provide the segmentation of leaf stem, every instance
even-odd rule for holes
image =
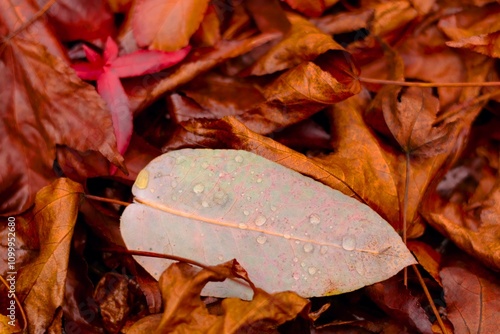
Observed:
[[[409,191],[410,169],[410,154],[409,150],[406,150],[406,161],[405,184],[404,194],[403,211],[403,241],[406,246],[407,244],[407,212],[409,196]],[[404,286],[407,287],[407,270],[405,266],[404,275]]]
[[[420,284],[422,286],[424,293],[426,296],[432,309],[434,314],[436,317],[443,334],[448,334],[448,332],[435,305],[431,295],[416,265],[414,264],[413,263],[412,267],[415,273],[416,274]]]
[[[119,205],[126,206],[130,205],[131,203],[118,200],[114,199],[110,199],[102,197],[86,194],[84,194],[85,197],[89,199],[98,201],[103,202],[115,204]]]
[[[134,255],[150,257],[166,259],[175,261],[182,262],[216,273],[216,274],[224,276],[229,279],[236,282],[241,285],[247,287],[252,288],[249,283],[236,278],[227,276],[224,272],[219,271],[210,266],[204,264],[190,259],[174,255],[143,251],[131,250],[123,250],[112,248],[100,248],[99,251],[106,252],[122,254]]]
[[[394,85],[410,87],[420,87],[424,88],[429,87],[487,87],[496,87],[500,86],[500,82],[493,81],[491,82],[451,82],[433,83],[413,82],[409,82],[389,80],[369,78],[363,77],[358,77],[358,80],[365,83],[370,83],[388,85]]]

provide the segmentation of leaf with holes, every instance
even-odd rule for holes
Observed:
[[[165,154],[150,162],[139,174],[133,187],[134,203],[128,206],[121,217],[121,232],[129,249],[176,255],[212,265],[236,258],[247,271],[254,284],[270,292],[292,290],[305,297],[320,296],[344,293],[388,278],[415,261],[394,229],[368,206],[316,181],[252,153],[234,150],[184,149]],[[232,282],[207,284],[202,295],[251,299],[252,290]],[[168,260],[137,256],[136,260],[156,278],[173,262]]]

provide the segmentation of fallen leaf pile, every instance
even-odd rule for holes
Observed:
[[[0,333],[496,333],[500,320],[500,115],[499,50],[500,4],[492,0],[447,1],[223,0],[25,0],[0,2],[0,158],[0,255]],[[145,166],[164,153],[180,158],[187,148],[199,152],[245,152],[230,157],[237,162],[257,155],[257,161],[240,170],[228,162],[215,171],[208,162],[202,172],[195,172],[195,162],[181,161],[185,176],[172,168],[167,191],[154,186],[155,172],[144,179]],[[156,230],[163,220],[146,214],[134,222],[124,209],[133,199],[137,202],[145,198],[189,222],[169,221]],[[346,207],[327,206],[332,218],[342,212],[342,222],[327,222],[307,210],[316,210],[340,192],[350,198]],[[208,292],[228,284],[253,292],[250,300]],[[172,232],[183,229],[187,252],[175,253],[180,245],[161,244]],[[166,256],[172,265],[155,273],[141,259]],[[279,164],[273,184],[255,174],[272,162]],[[188,205],[215,211],[198,227],[199,217],[189,216]],[[122,239],[121,223],[130,235],[149,236],[137,247]],[[378,240],[361,248],[346,233]],[[401,263],[381,277],[382,259]],[[303,278],[322,277],[322,284],[313,292]],[[236,201],[220,188],[222,182],[242,198]],[[335,290],[345,280],[359,282],[350,288]],[[378,218],[365,218],[357,210],[366,210]],[[214,179],[197,182],[196,177],[203,174]],[[180,205],[163,205],[164,196]],[[310,189],[329,189],[314,197]],[[238,206],[248,200],[253,211]],[[317,262],[304,261],[299,250]],[[137,187],[149,192],[147,196],[136,194]],[[273,248],[263,253],[258,244]],[[401,268],[415,262],[419,263],[397,273]],[[242,218],[232,215],[237,208]]]

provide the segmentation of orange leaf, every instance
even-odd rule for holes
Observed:
[[[198,28],[203,19],[208,6],[209,0],[175,0],[171,1],[157,0],[143,0],[137,3],[133,18],[133,27],[134,35],[140,47],[148,47],[153,50],[174,51],[178,50],[188,45],[190,38]]]
[[[245,270],[234,260],[201,271],[185,263],[176,263],[171,265],[162,275],[159,282],[164,300],[165,310],[161,317],[154,315],[143,319],[130,328],[129,334],[143,333],[147,330],[166,333],[222,333],[226,334],[246,332],[250,329],[261,332],[266,332],[285,322],[293,319],[300,314],[306,314],[309,310],[309,302],[292,292],[284,292],[269,294],[258,288],[254,288],[254,299],[250,301],[244,301],[234,298],[229,298],[222,301],[221,314],[211,314],[200,298],[201,289],[209,282],[223,281],[226,277],[241,278],[249,282]]]
[[[74,227],[78,212],[78,208],[83,189],[81,185],[65,178],[60,178],[38,192],[35,201],[33,225],[37,227],[40,238],[40,251],[38,257],[19,271],[19,278],[17,282],[17,290],[29,320],[28,328],[30,333],[44,333],[52,322],[57,309],[62,306],[64,295],[69,254]]]

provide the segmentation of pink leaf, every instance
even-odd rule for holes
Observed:
[[[129,144],[133,128],[133,118],[131,110],[130,110],[128,98],[118,77],[112,70],[105,69],[97,81],[97,90],[108,106],[111,112],[118,150],[122,154],[125,152]]]
[[[71,66],[76,72],[76,73],[80,79],[85,80],[97,80],[102,74],[103,73],[102,66],[96,66],[95,64],[91,63],[78,63]]]
[[[180,50],[172,52],[152,51],[141,50],[118,58],[113,62],[112,67],[117,73],[119,77],[128,77],[144,75],[145,74],[157,72],[174,65],[178,63],[184,59],[192,48],[189,46]]]

